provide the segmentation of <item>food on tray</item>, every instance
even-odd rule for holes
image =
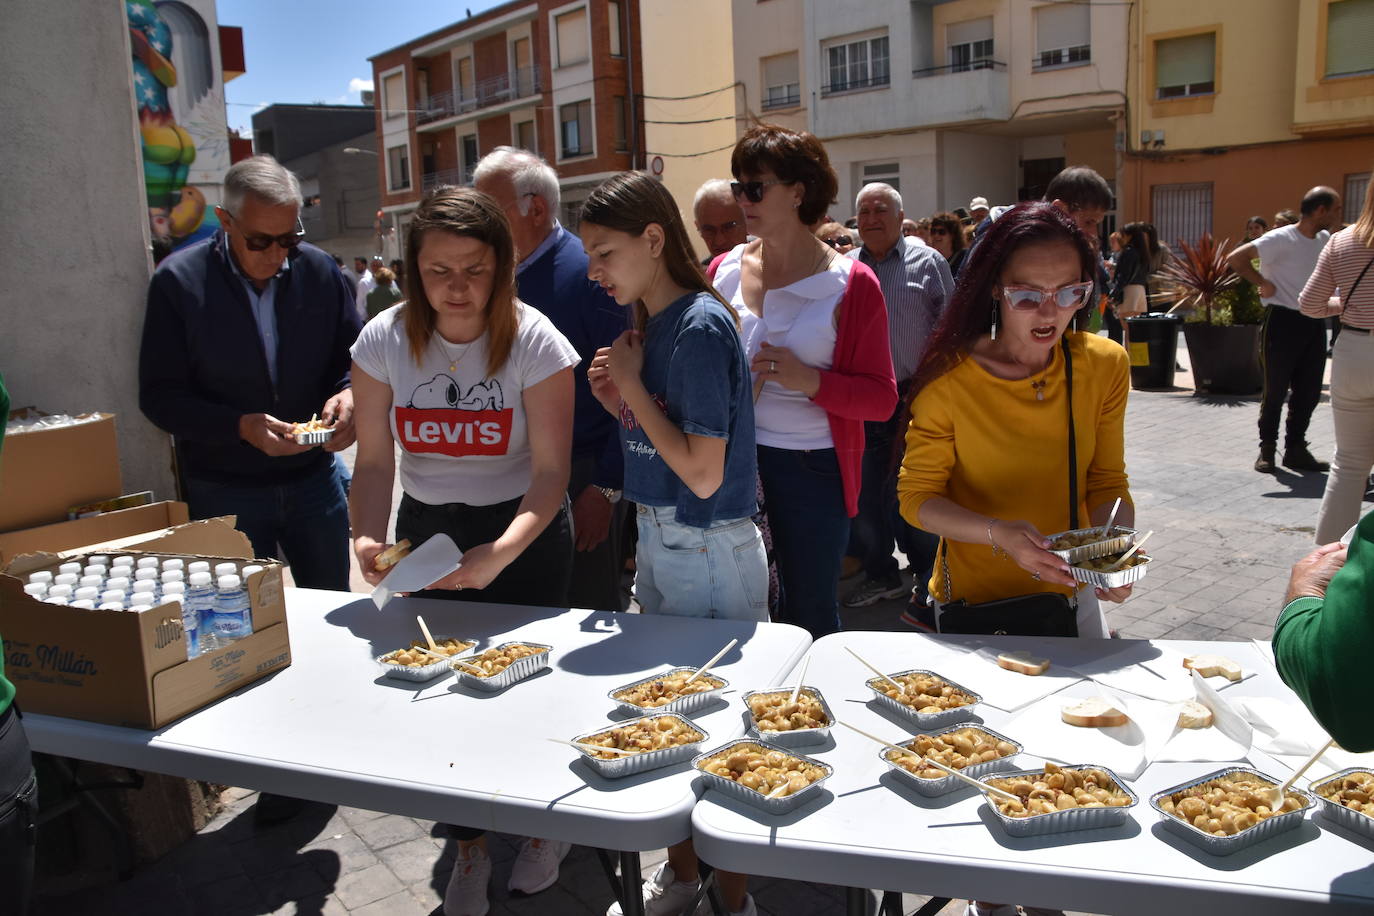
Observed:
[[[1128,715],[1115,707],[1103,697],[1090,697],[1065,706],[1061,710],[1061,718],[1067,724],[1079,727],[1093,727],[1097,728],[1127,725],[1130,720]]]
[[[291,430],[293,436],[306,433],[319,432],[332,429],[332,424],[320,419],[317,415],[313,415],[309,421],[292,423]]]
[[[1127,807],[1132,803],[1131,796],[1122,790],[1108,774],[1097,768],[1061,768],[1054,763],[1046,762],[1043,773],[988,780],[984,780],[987,784],[1017,796],[1020,801],[1014,802],[992,796],[988,798],[1005,817],[1023,818],[1076,808]]]
[[[1179,710],[1178,727],[1186,729],[1200,729],[1212,726],[1214,718],[1212,711],[1207,707],[1194,699],[1180,704]]]
[[[1054,538],[1050,545],[1049,550],[1067,550],[1100,542],[1109,539],[1105,528],[1095,528],[1084,531],[1063,534]]]
[[[517,660],[547,652],[546,648],[529,646],[521,644],[512,644],[498,648],[489,649],[473,657],[463,659],[459,670],[477,677],[490,677],[500,673]]]
[[[411,544],[407,538],[402,540],[384,550],[374,558],[374,568],[380,570],[389,568],[397,563],[410,552]]]
[[[1188,669],[1195,670],[1203,677],[1223,676],[1233,682],[1242,680],[1243,672],[1241,666],[1230,658],[1224,656],[1211,654],[1201,654],[1184,657],[1183,666]]]
[[[685,682],[695,673],[694,669],[673,673],[616,693],[613,698],[644,708],[657,708],[689,695],[713,690],[724,686],[724,682],[709,675],[700,676],[690,684]]]
[[[795,756],[750,743],[735,745],[702,761],[697,765],[704,771],[734,781],[745,787],[774,798],[790,796],[803,790],[826,775],[824,770]]]
[[[815,691],[807,688],[798,692],[796,703],[789,702],[791,691],[784,690],[773,693],[755,694],[749,698],[748,703],[755,727],[760,731],[783,732],[826,727],[832,724],[825,714],[820,697]]]
[[[937,677],[921,672],[892,677],[903,688],[900,693],[886,678],[874,678],[867,683],[890,698],[921,713],[928,714],[940,713],[946,710],[970,705],[976,702],[975,698]]]
[[[976,727],[966,727],[935,735],[921,735],[902,745],[953,769],[960,769],[985,763],[1015,754],[1017,748],[1008,742]],[[885,754],[886,759],[922,779],[941,779],[949,775],[919,758],[890,749]]]
[[[1271,790],[1277,787],[1276,783],[1246,773],[1237,773],[1182,790],[1160,799],[1159,805],[1168,814],[1209,834],[1219,836],[1233,836],[1274,815],[1299,810],[1304,807],[1304,798],[1295,794],[1287,794],[1279,811],[1270,810]]]
[[[407,667],[422,667],[440,660],[419,650],[428,648],[428,644],[420,640],[414,640],[408,648],[396,650],[385,655],[381,659],[384,663]],[[437,654],[450,657],[457,655],[473,647],[476,643],[450,638],[442,638],[435,641]]]
[[[599,733],[578,743],[637,752],[648,752],[689,744],[703,740],[704,736],[674,716],[661,716],[645,719]],[[625,755],[596,751],[588,755],[601,759],[615,759]]]
[[[1035,657],[1031,653],[1023,651],[1000,653],[997,657],[997,664],[1004,669],[1031,676],[1037,676],[1043,674],[1050,666],[1050,660]]]
[[[1106,572],[1118,563],[1126,551],[1113,554],[1079,561],[1073,565],[1077,568],[1100,572]],[[1129,557],[1118,569],[1123,570],[1148,562],[1149,557],[1137,552]]]
[[[1350,773],[1337,779],[1332,779],[1320,788],[1319,794],[1328,800],[1374,819],[1374,773],[1366,771],[1359,771]]]

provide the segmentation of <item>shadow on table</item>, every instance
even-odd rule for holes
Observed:
[[[475,620],[468,602],[406,597],[393,599],[382,612],[369,598],[362,598],[332,610],[324,618],[329,624],[345,628],[356,637],[370,642],[370,655],[375,657],[405,646],[421,636],[414,617],[422,614],[433,635],[478,639],[485,645],[497,643],[510,628]],[[568,612],[556,609],[520,607],[521,625],[540,619],[558,616]]]
[[[1134,838],[1141,833],[1141,826],[1136,820],[1132,819],[1117,827],[1089,829],[1025,837],[1010,836],[1003,827],[1000,820],[989,809],[989,805],[986,801],[978,808],[978,817],[984,823],[995,842],[1007,849],[1025,851],[1098,842],[1109,840],[1122,840]]]
[[[604,637],[597,642],[558,653],[551,663],[555,667],[573,673],[599,676],[617,674],[636,675],[660,667],[700,666],[733,638],[739,642],[716,663],[716,667],[738,662],[742,657],[742,650],[758,630],[758,623],[726,620],[706,620],[667,615],[607,614],[587,611],[582,626],[583,631],[604,633]],[[704,630],[715,630],[715,636],[707,642],[701,637]],[[615,625],[610,629],[600,625],[607,621]]]
[[[1228,856],[1216,856],[1204,851],[1180,836],[1162,822],[1157,822],[1150,828],[1155,837],[1165,844],[1209,868],[1221,871],[1240,871],[1276,854],[1286,851],[1316,839],[1320,836],[1321,829],[1309,820],[1303,820],[1297,827]]]
[[[864,705],[871,711],[907,732],[907,736],[893,743],[901,743],[905,740],[909,740],[911,731],[925,733],[927,731],[919,727],[908,717],[898,712],[887,704],[881,703],[876,699],[849,698],[845,701]],[[959,725],[980,725],[985,724],[985,720],[975,711],[976,708],[966,708],[966,714],[960,718]],[[875,751],[878,745],[874,745]]]
[[[1359,869],[1342,874],[1333,880],[1330,887],[1330,892],[1333,898],[1342,896],[1367,906],[1370,900],[1370,889],[1374,884],[1374,863]],[[1338,827],[1343,836],[1353,838],[1357,835]],[[1367,837],[1359,841],[1367,848],[1374,846]]]
[[[966,785],[949,793],[937,796],[929,796],[921,794],[905,780],[889,770],[880,776],[879,783],[893,792],[893,793],[917,807],[929,810],[940,810],[964,801],[973,795],[977,795],[978,791]]]
[[[1000,652],[1023,649],[1035,655],[1050,657],[1053,672],[1055,665],[1073,669],[1083,675],[1089,677],[1157,659],[1164,653],[1145,640],[1088,640],[1072,637],[1044,637],[990,636],[975,634],[942,634],[939,641],[974,652],[986,648]]]

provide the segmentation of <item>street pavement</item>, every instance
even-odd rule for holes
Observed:
[[[1326,478],[1322,474],[1255,473],[1257,399],[1195,396],[1187,371],[1179,374],[1174,391],[1132,392],[1126,423],[1127,458],[1139,529],[1152,529],[1150,574],[1127,604],[1111,608],[1108,621],[1123,637],[1236,640],[1269,638],[1292,564],[1312,548],[1315,517]],[[351,914],[355,916],[424,916],[437,908],[453,865],[454,846],[432,822],[376,812],[314,804],[290,823],[265,830],[255,829],[252,814],[256,793],[229,788],[224,812],[186,845],[125,881],[65,896],[41,896],[34,908],[42,916],[94,914]],[[504,888],[517,848],[517,838],[493,834],[492,916],[591,916],[604,913],[613,897],[593,851],[576,847],[564,863],[560,883],[533,898],[512,897]],[[761,913],[783,916],[827,916],[845,913],[842,888],[755,877],[750,886]],[[898,629],[899,599],[842,614],[848,628]],[[1333,444],[1329,399],[1324,394],[1310,432],[1313,454],[1329,458]],[[654,852],[642,858],[646,879],[663,858]],[[903,911],[913,913],[926,899],[907,894]],[[962,914],[963,901],[953,901],[941,913]]]

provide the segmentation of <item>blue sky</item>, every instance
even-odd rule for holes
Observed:
[[[498,5],[501,0],[317,0],[217,0],[218,22],[242,27],[247,72],[225,85],[228,126],[249,135],[252,112],[271,103],[300,103],[359,104],[359,90],[372,87],[372,72],[369,57],[440,27],[462,20],[470,9],[474,15]]]

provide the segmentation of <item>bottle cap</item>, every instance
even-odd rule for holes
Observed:
[[[132,567],[134,564],[134,558],[131,556],[124,555],[126,556],[119,556],[114,558],[112,565],[119,566],[128,566]]]
[[[32,582],[24,586],[25,593],[33,597],[41,600],[47,596],[48,588],[48,584],[41,582]]]
[[[263,566],[255,564],[251,564],[243,567],[241,575],[245,581],[251,575],[264,570]]]
[[[128,589],[130,585],[130,580],[126,577],[117,577],[113,576],[106,580],[105,585],[107,589],[117,589],[122,591]]]
[[[170,582],[165,584],[162,589],[164,597],[179,596],[185,593],[185,585],[181,582]]]
[[[238,589],[241,585],[241,581],[239,576],[235,574],[226,574],[218,577],[217,584],[218,588],[222,590],[227,590]]]
[[[157,557],[140,557],[136,563],[136,567],[140,569],[145,568],[152,568],[156,569],[160,567],[161,560]]]
[[[29,579],[29,583],[36,583],[51,584],[54,577],[52,572],[48,571],[41,571],[30,574]]]
[[[189,573],[206,572],[210,572],[210,564],[205,561],[194,561],[189,563],[186,568]]]
[[[58,596],[46,598],[44,603],[48,603],[65,606],[69,604],[68,597]]]
[[[76,608],[87,609],[95,609],[95,603],[89,599],[78,599],[70,602],[69,606]]]
[[[134,571],[132,566],[127,565],[117,565],[109,568],[107,573],[108,577],[124,577],[132,579]]]
[[[208,587],[211,583],[210,573],[204,571],[193,571],[190,576],[189,581],[191,587]]]
[[[157,587],[157,583],[151,580],[141,580],[134,583],[132,590],[134,595],[147,594],[154,594]]]
[[[214,570],[216,577],[237,574],[238,568],[236,564],[231,562],[223,562],[215,565]]]
[[[58,584],[52,586],[49,590],[49,597],[70,597],[73,591],[72,585]]]
[[[97,598],[100,593],[98,589],[93,587],[82,587],[76,589],[73,594],[74,598],[93,600]]]
[[[153,605],[144,603],[142,604],[138,604],[132,605],[127,609],[132,612],[141,612],[151,610]]]
[[[83,568],[82,564],[73,562],[61,564],[59,568],[59,572],[65,574],[80,574]]]
[[[87,564],[98,565],[109,565],[109,557],[105,555],[89,555],[86,560]]]
[[[140,567],[135,572],[135,581],[142,581],[147,580],[156,581],[160,574],[157,568],[151,567]]]
[[[94,587],[98,588],[104,583],[104,577],[100,575],[84,575],[79,580],[77,584],[81,587]]]
[[[171,570],[166,570],[161,573],[161,580],[163,583],[184,582],[184,573],[178,569]]]
[[[117,602],[105,601],[98,606],[99,610],[116,611],[123,611],[124,607],[122,601]]]
[[[175,570],[184,570],[184,561],[179,558],[170,558],[162,561],[162,568],[164,571]]]
[[[86,566],[83,571],[83,575],[99,575],[103,577],[108,573],[108,565],[103,563],[95,564],[93,563]]]
[[[100,594],[100,600],[103,602],[119,604],[122,610],[125,597],[125,592],[121,589],[108,589]]]
[[[80,577],[74,573],[61,573],[53,578],[54,583],[61,585],[76,585]]]

